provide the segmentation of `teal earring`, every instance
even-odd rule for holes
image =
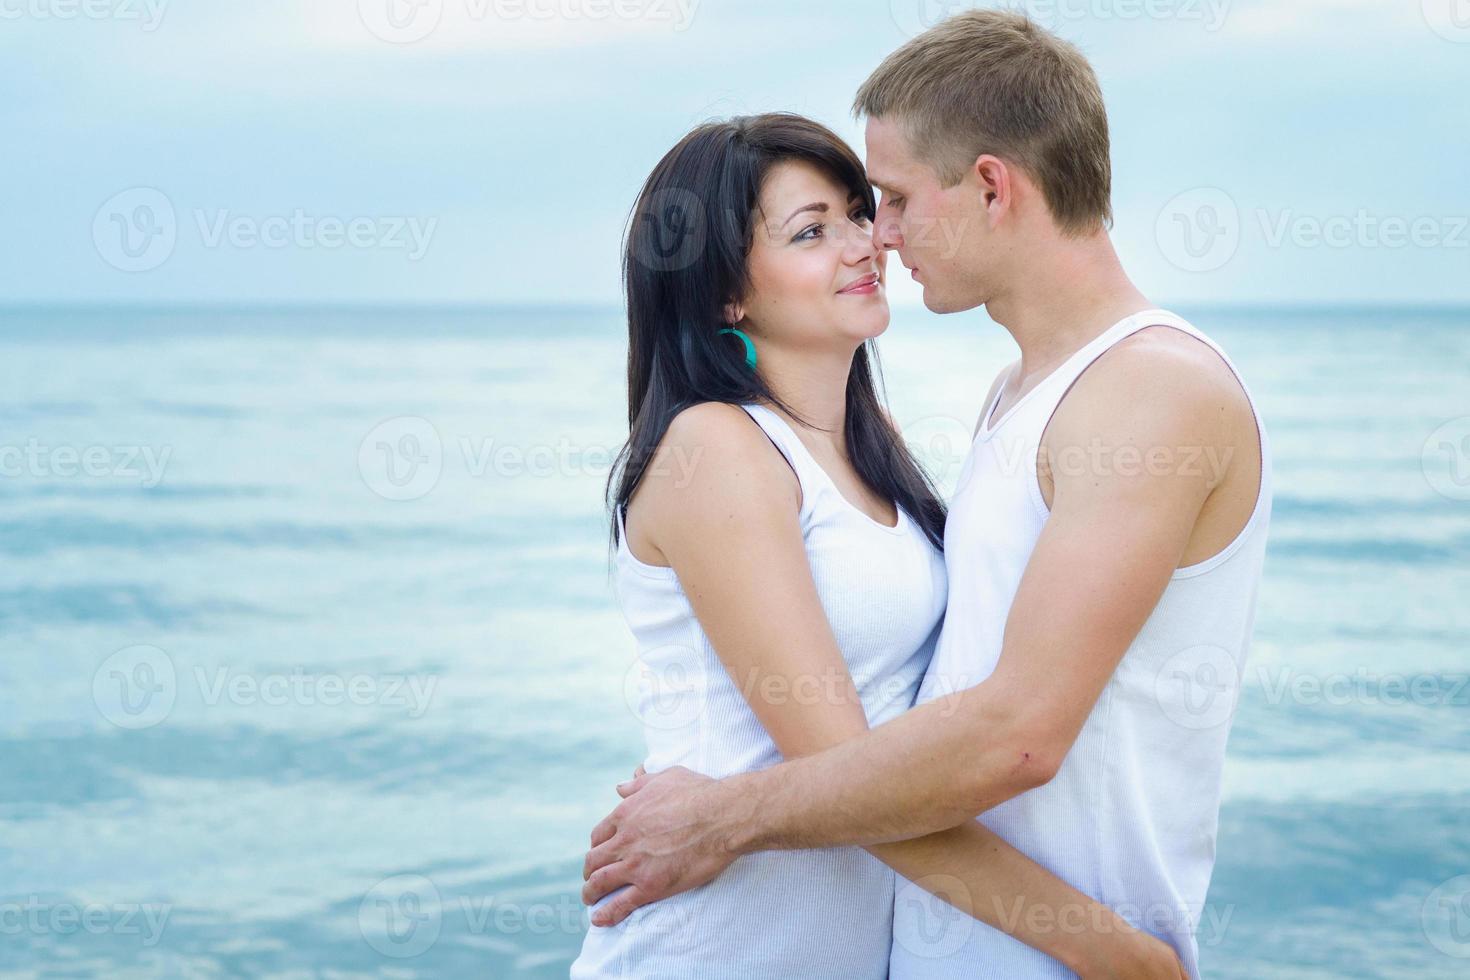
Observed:
[[[726,328],[719,331],[719,335],[732,334],[738,336],[743,342],[745,346],[747,367],[754,372],[757,362],[757,353],[754,343],[746,333],[736,328]]]

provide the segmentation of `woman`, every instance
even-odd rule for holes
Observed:
[[[885,255],[871,243],[872,194],[859,160],[832,132],[797,115],[769,114],[700,126],[668,153],[647,180],[633,215],[624,261],[629,323],[629,439],[609,484],[620,605],[638,641],[641,666],[657,683],[639,697],[652,772],[678,764],[714,777],[766,767],[786,757],[817,752],[909,708],[928,661],[947,599],[942,547],[944,508],[880,405],[872,345],[890,321],[883,283]],[[931,837],[877,847],[765,852],[742,857],[711,884],[648,906],[616,926],[589,929],[572,978],[884,978],[888,972],[895,870],[959,907],[1091,976],[1174,976],[1172,950],[1103,910],[973,822]],[[1082,928],[1046,928],[1042,917],[1014,913],[1037,906],[1081,911]],[[956,914],[956,929],[974,928],[973,919]]]

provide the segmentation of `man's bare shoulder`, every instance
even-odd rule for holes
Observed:
[[[1188,333],[1164,326],[1146,328],[1125,338],[1104,352],[1078,379],[1057,410],[1048,434],[1068,438],[1106,435],[1123,439],[1148,433],[1181,435],[1208,442],[1225,438],[1232,429],[1254,419],[1249,402],[1232,369],[1212,347]]]

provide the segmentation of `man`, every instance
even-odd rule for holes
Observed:
[[[1270,454],[1251,399],[1219,348],[1179,317],[1157,309],[1128,281],[1110,241],[1110,164],[1106,115],[1094,72],[1074,48],[1015,13],[971,10],[937,26],[890,55],[858,92],[855,110],[865,117],[869,174],[883,194],[873,231],[877,245],[897,251],[935,313],[982,307],[1014,337],[1022,356],[990,387],[952,505],[945,539],[950,596],[941,638],[913,711],[825,752],[717,782],[676,768],[619,787],[626,799],[593,833],[584,898],[590,903],[622,887],[593,920],[600,925],[619,921],[639,906],[710,881],[741,853],[771,849],[873,844],[922,836],[977,818],[1050,871],[1174,945],[1190,975],[1198,975],[1197,926],[1212,869],[1225,744],[1250,634],[1270,512]],[[959,935],[938,905],[905,883],[896,901],[893,978],[1068,976],[1065,967],[1001,932],[967,919]]]

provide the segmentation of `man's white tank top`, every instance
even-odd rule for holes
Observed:
[[[1260,489],[1253,512],[1239,535],[1215,557],[1175,571],[1158,603],[1121,661],[1052,781],[981,814],[979,821],[1072,885],[1174,945],[1192,976],[1198,976],[1197,930],[1214,862],[1223,761],[1252,626],[1270,513],[1271,467],[1265,432],[1253,400],[1262,453]],[[990,418],[997,396],[986,408],[952,500],[945,537],[950,599],[941,637],[917,699],[921,703],[985,681],[998,663],[1009,608],[1049,513],[1037,479],[1037,452],[1044,430],[1072,383],[1106,350],[1141,329],[1161,324],[1197,337],[1230,362],[1215,343],[1175,314],[1151,309],[1125,318],[1078,351],[999,418]],[[1058,962],[967,916],[900,878],[896,900],[892,980],[1072,977]],[[1175,456],[1177,464],[1211,467],[1224,461],[1202,456],[1194,460]],[[1072,928],[1087,925],[1079,910],[1072,910]],[[1064,915],[1054,927],[1069,927]]]
[[[740,858],[708,885],[644,907],[615,927],[589,929],[571,978],[637,978],[641,980],[763,980],[790,976],[813,980],[882,980],[888,973],[895,877],[892,871],[858,847],[757,853]],[[783,418],[761,405],[742,406],[792,465],[801,486],[800,526],[820,601],[871,724],[875,726],[910,708],[932,653],[947,599],[944,558],[901,507],[893,528],[875,521],[848,502]],[[838,678],[808,678],[787,690],[764,687],[758,678],[731,678],[714,651],[672,569],[645,564],[633,556],[622,533],[616,561],[616,594],[638,645],[638,660],[624,692],[643,725],[648,753],[643,765],[651,774],[678,764],[715,778],[762,769],[783,761],[778,749],[747,702],[747,698],[788,698],[799,704],[830,697]]]

